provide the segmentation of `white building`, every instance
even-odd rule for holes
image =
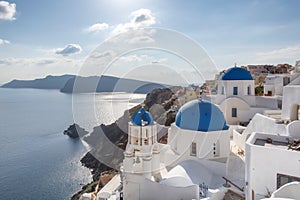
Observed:
[[[299,77],[290,84],[284,87],[283,90],[283,105],[280,119],[275,119],[271,117],[258,114],[256,114],[247,127],[243,130],[233,132],[233,139],[241,148],[245,150],[245,154],[246,174],[245,178],[246,184],[246,199],[262,199],[264,198],[285,184],[294,181],[300,181],[300,124],[298,112],[300,101],[300,79]],[[240,136],[244,140],[237,140]],[[289,197],[288,195],[284,197]]]
[[[184,159],[191,157],[195,157],[199,159],[203,159],[228,158],[230,150],[229,146],[230,140],[230,134],[225,120],[223,114],[218,107],[208,102],[197,99],[189,102],[180,108],[176,116],[176,121],[171,126],[168,133],[168,144],[175,153],[180,155]]]
[[[295,142],[300,139],[300,134],[293,136],[290,135],[286,136],[281,136],[270,133],[253,133],[247,141],[246,144],[246,182],[247,184],[246,189],[246,199],[261,199],[266,197],[285,184],[291,182],[296,181],[300,182],[300,143]],[[300,122],[298,121],[296,126],[299,126]]]
[[[264,91],[264,95],[273,96],[282,96],[283,94],[283,87],[287,85],[292,81],[299,75],[297,74],[270,74],[265,78]]]
[[[266,110],[274,109],[278,109],[278,102],[276,98],[272,98],[266,97],[255,96],[255,86],[254,81],[250,73],[246,69],[238,67],[234,67],[225,71],[221,78],[217,82],[217,95],[212,95],[202,96],[203,99],[210,101],[215,104],[217,104],[223,113],[228,124],[238,124],[241,122],[249,122],[256,113],[262,113]]]
[[[295,66],[295,71],[296,73],[300,73],[300,61],[296,61]]]
[[[124,180],[123,184],[124,190],[124,199],[140,199],[144,194],[139,194],[133,195],[138,191],[140,191],[138,182],[141,180],[150,179],[158,173],[159,175],[160,165],[160,153],[159,146],[157,142],[157,129],[156,124],[153,120],[151,114],[142,107],[138,112],[133,115],[131,122],[129,122],[128,139],[126,150],[124,153],[125,158],[123,162],[124,176]]]
[[[290,121],[299,120],[299,115],[300,95],[300,77],[297,77],[295,80],[288,85],[284,87],[283,94],[282,113],[282,119],[286,121]]]

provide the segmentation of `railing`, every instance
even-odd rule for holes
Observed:
[[[243,192],[244,192],[244,187],[242,188],[237,185],[227,178],[225,177],[221,177],[227,182],[223,185],[226,187],[230,187],[231,186],[227,183],[229,183],[235,187],[239,190]]]

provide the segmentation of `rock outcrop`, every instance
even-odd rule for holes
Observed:
[[[72,138],[77,138],[82,137],[88,134],[88,132],[84,129],[79,126],[79,125],[74,123],[74,124],[69,126],[67,130],[64,131],[64,135],[67,135]]]

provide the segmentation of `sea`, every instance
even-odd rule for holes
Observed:
[[[62,132],[75,122],[90,132],[97,126],[102,123],[109,124],[121,117],[124,111],[142,102],[146,98],[144,94],[115,93],[79,94],[65,94],[55,90],[23,89],[12,89],[0,88],[0,199],[15,200],[58,200],[69,199],[75,193],[80,190],[82,186],[92,180],[90,170],[82,166],[80,160],[89,149],[80,139],[71,139]]]

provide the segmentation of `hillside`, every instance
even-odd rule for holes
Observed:
[[[123,78],[119,78],[110,76],[100,76],[102,77],[95,76],[87,77],[83,77],[72,75],[52,76],[50,75],[44,78],[32,80],[14,80],[1,86],[3,88],[23,88],[46,89],[57,89],[64,93],[82,93],[105,92],[118,92],[141,93],[147,93],[157,88],[164,88],[169,86],[166,85],[144,81]]]
[[[14,80],[5,84],[0,87],[5,88],[25,88],[44,89],[62,89],[69,79],[74,78],[74,75],[70,75],[54,76],[48,75],[50,76],[48,76],[44,78],[32,80]]]

